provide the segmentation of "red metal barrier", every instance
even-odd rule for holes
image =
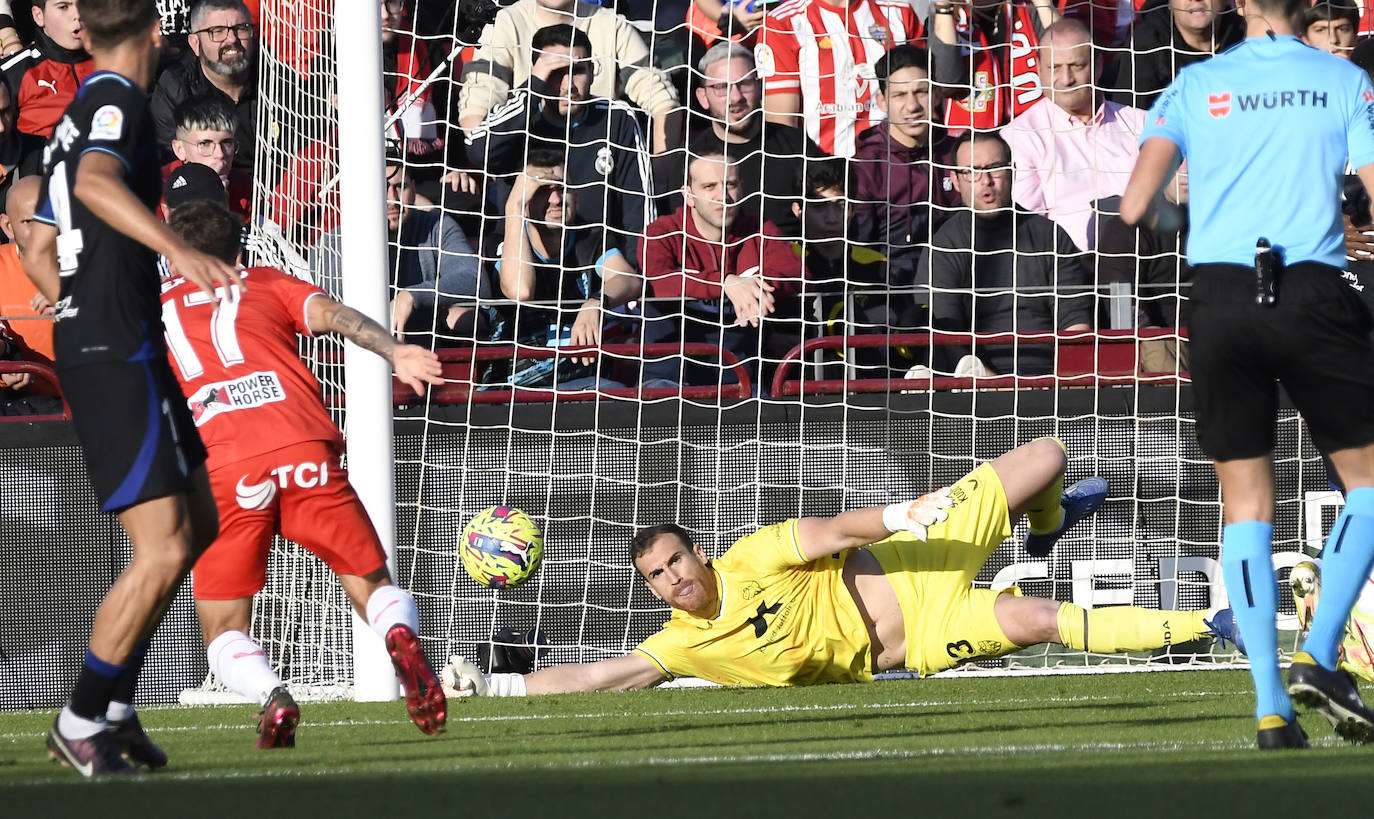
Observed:
[[[0,361],[0,373],[30,373],[40,382],[48,388],[47,393],[60,398],[62,394],[59,381],[54,370],[46,365],[29,361]],[[58,414],[9,416],[0,416],[0,422],[21,421],[25,422],[42,421],[70,420],[70,409],[63,398],[63,412]]]
[[[444,368],[443,376],[448,383],[430,389],[428,400],[435,404],[583,401],[604,397],[650,399],[676,397],[695,399],[744,398],[752,395],[753,385],[747,370],[732,352],[707,343],[655,343],[651,344],[607,344],[600,347],[540,347],[509,344],[436,350]],[[472,378],[472,364],[478,361],[543,359],[561,357],[598,357],[603,354],[616,355],[635,360],[682,356],[717,360],[735,373],[738,383],[719,386],[632,387],[601,389],[560,390],[552,388],[506,388],[478,389]],[[407,386],[394,381],[393,397],[396,404],[413,404],[423,401]]]

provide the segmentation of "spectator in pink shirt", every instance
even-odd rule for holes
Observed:
[[[771,222],[760,223],[748,209],[738,209],[739,184],[737,167],[726,162],[723,153],[708,153],[692,158],[687,168],[687,183],[683,189],[685,206],[650,223],[639,246],[640,268],[656,297],[679,297],[682,302],[656,305],[664,317],[656,320],[660,331],[646,330],[646,340],[676,340],[717,344],[750,363],[750,373],[758,373],[757,360],[776,335],[778,321],[798,315],[797,297],[802,271],[801,261]],[[722,377],[710,368],[693,367],[680,379],[655,371],[651,375],[690,384],[736,382],[727,370]],[[663,331],[664,324],[673,326],[671,332]]]
[[[1040,50],[1039,75],[1046,97],[1013,120],[1007,131],[1015,170],[1012,193],[1016,203],[1027,210],[1046,215],[1064,229],[1080,250],[1090,251],[1096,247],[1096,201],[1123,193],[1136,159],[1138,137],[1144,126],[1145,111],[1103,100],[1094,88],[1102,64],[1095,56],[1091,36],[1081,22],[1067,18],[1045,29]]]

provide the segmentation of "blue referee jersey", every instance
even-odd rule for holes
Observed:
[[[1310,261],[1345,268],[1344,234],[1339,208],[1346,157],[1355,169],[1374,161],[1374,91],[1366,74],[1354,64],[1304,44],[1292,36],[1252,37],[1210,60],[1185,67],[1150,110],[1140,142],[1160,136],[1173,142],[1187,161],[1189,188],[1187,257],[1191,264],[1227,263],[1251,266],[1258,237],[1267,237],[1289,264]]]

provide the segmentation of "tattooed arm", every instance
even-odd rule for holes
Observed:
[[[308,328],[315,334],[334,332],[363,348],[377,354],[390,362],[397,377],[420,395],[424,395],[424,383],[439,385],[443,383],[440,362],[433,351],[414,345],[398,343],[383,326],[354,309],[334,300],[326,295],[320,293],[308,301],[306,311]]]

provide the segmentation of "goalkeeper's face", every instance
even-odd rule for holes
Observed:
[[[651,593],[674,608],[702,617],[714,616],[717,608],[717,589],[713,573],[701,548],[694,544],[688,544],[670,533],[658,537],[649,548],[640,554],[635,561],[636,567],[645,579]]]

